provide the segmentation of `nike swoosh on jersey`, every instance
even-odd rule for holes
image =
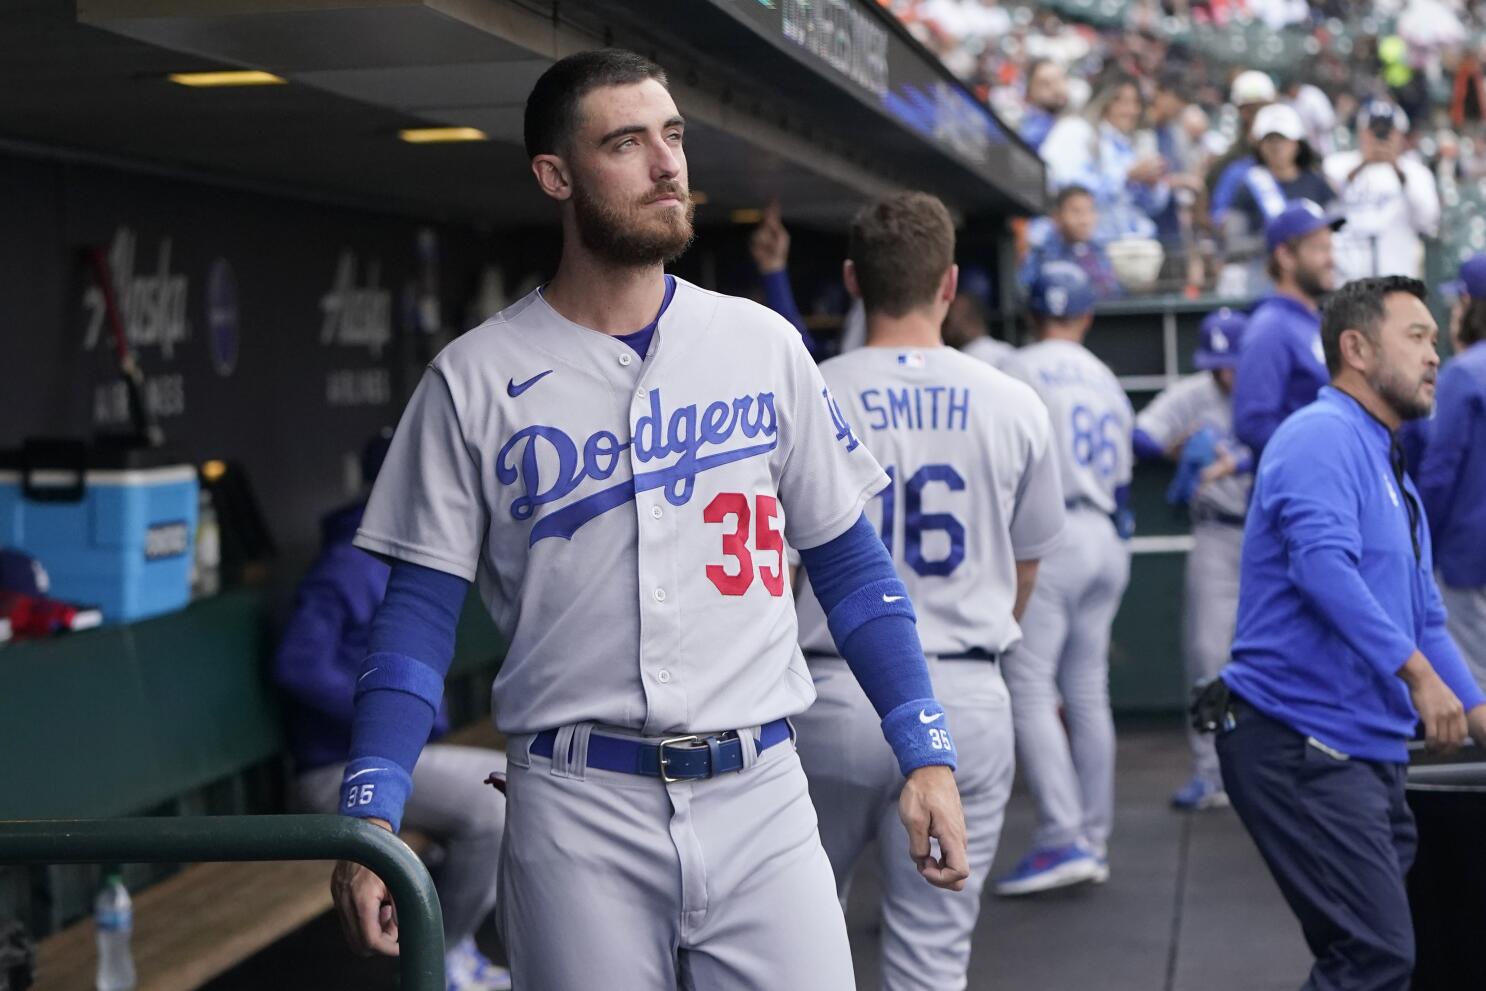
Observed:
[[[892,595],[892,596],[884,594],[881,599],[885,603],[893,603],[901,600],[905,597],[901,595]]]
[[[921,710],[919,714],[920,723],[929,724],[935,722],[943,717],[944,713],[942,712],[937,713],[930,717],[925,710]]]
[[[512,379],[508,380],[507,392],[510,397],[518,397],[546,376],[552,373],[553,369],[548,369],[518,384]]]
[[[364,769],[346,777],[345,781],[351,781],[362,775],[373,772],[390,770],[390,768],[384,767],[379,767],[375,768]]]

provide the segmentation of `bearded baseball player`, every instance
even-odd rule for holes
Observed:
[[[1009,695],[999,668],[1000,657],[1020,640],[1018,619],[1031,594],[1039,559],[1057,543],[1064,525],[1064,506],[1052,426],[1045,406],[1030,386],[940,342],[940,325],[956,294],[955,232],[945,205],[925,193],[889,196],[861,212],[852,226],[845,281],[866,306],[867,346],[825,363],[820,370],[854,432],[885,466],[892,481],[869,509],[915,607],[934,685],[956,727],[961,758],[956,777],[964,803],[970,846],[970,878],[963,893],[925,887],[899,852],[906,838],[896,808],[904,781],[892,753],[879,739],[875,709],[836,648],[829,617],[806,580],[799,594],[800,636],[820,698],[800,719],[800,752],[820,820],[821,834],[843,901],[859,859],[874,838],[882,855],[882,987],[891,991],[952,991],[966,987],[972,936],[1012,786],[1015,750]],[[935,733],[946,718],[928,710],[917,717]]]
[[[969,876],[950,722],[934,695],[907,591],[864,509],[889,479],[843,417],[791,325],[759,305],[701,290],[663,272],[693,235],[682,118],[659,67],[630,52],[604,50],[565,57],[541,76],[527,102],[524,134],[535,180],[561,212],[564,251],[554,279],[449,346],[432,363],[404,413],[356,541],[394,564],[358,685],[351,757],[342,789],[342,810],[394,830],[451,661],[457,614],[472,581],[510,646],[492,691],[495,725],[508,736],[508,814],[497,912],[516,987],[526,990],[854,987],[846,929],[788,720],[816,697],[798,642],[785,545],[800,550],[840,651],[866,689],[904,778],[899,805],[911,858],[930,884],[960,890]],[[397,953],[397,927],[384,884],[363,867],[338,864],[332,887],[349,940],[364,952]]]

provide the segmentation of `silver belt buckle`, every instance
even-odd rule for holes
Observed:
[[[658,744],[659,749],[658,755],[660,775],[664,783],[672,783],[684,779],[671,777],[667,774],[668,764],[668,759],[666,755],[666,748],[672,745],[686,743],[697,744],[702,742],[699,735],[689,735],[665,739]]]

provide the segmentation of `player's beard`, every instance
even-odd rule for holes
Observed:
[[[1396,368],[1382,366],[1369,379],[1369,387],[1403,420],[1414,420],[1429,416],[1433,409],[1433,400],[1424,395],[1424,384],[1436,381],[1433,372],[1412,379]]]
[[[1330,273],[1298,266],[1294,276],[1297,287],[1310,298],[1318,301],[1332,290]]]
[[[575,186],[573,199],[575,220],[580,239],[588,250],[611,263],[625,267],[644,267],[672,262],[690,246],[694,236],[693,221],[695,206],[687,190],[676,182],[661,182],[638,201],[628,204],[614,204],[592,194],[581,184]],[[668,194],[682,200],[682,209],[656,210],[648,204]]]

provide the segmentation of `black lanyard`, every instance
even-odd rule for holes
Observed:
[[[1396,433],[1390,431],[1390,448],[1389,455],[1392,471],[1399,491],[1404,501],[1407,512],[1412,547],[1417,564],[1422,562],[1422,550],[1420,534],[1421,509],[1417,499],[1411,494],[1406,484],[1406,460],[1405,453]]]

